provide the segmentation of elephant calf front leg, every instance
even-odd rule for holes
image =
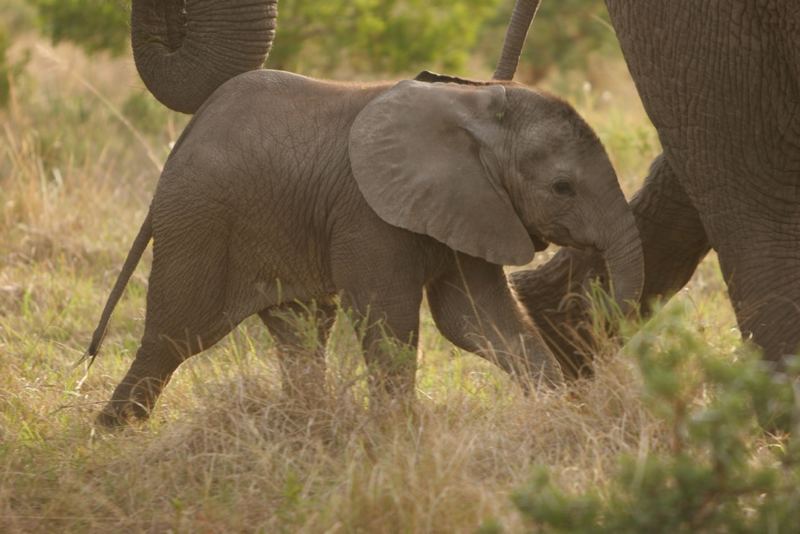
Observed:
[[[496,364],[513,376],[527,389],[531,383],[543,380],[552,386],[564,382],[561,370],[555,358],[534,325],[524,317],[511,293],[501,267],[479,259],[459,254],[457,264],[452,271],[428,285],[427,291],[430,309],[437,326],[444,336],[458,347],[477,354]]]
[[[314,408],[320,406],[325,388],[325,349],[329,335],[335,321],[336,305],[332,300],[327,299],[319,302],[301,303],[290,303],[260,311],[259,315],[275,341],[279,355],[282,378],[282,390],[288,398],[306,408]]]
[[[384,292],[359,289],[357,292],[345,292],[345,301],[348,308],[361,323],[360,328],[365,361],[368,369],[371,404],[375,407],[383,406],[388,402],[400,401],[405,404],[413,402],[415,389],[416,357],[419,330],[419,312],[422,296],[422,285],[406,284],[401,283]]]

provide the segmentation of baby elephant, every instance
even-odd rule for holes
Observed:
[[[144,334],[133,364],[99,417],[101,424],[112,425],[147,416],[172,373],[186,358],[212,346],[248,316],[258,313],[280,346],[284,383],[310,392],[322,390],[324,351],[301,351],[302,339],[283,321],[286,309],[311,315],[318,320],[320,344],[324,344],[334,314],[333,297],[365,323],[363,346],[373,395],[411,396],[413,392],[420,305],[425,291],[433,318],[442,334],[459,347],[490,359],[523,383],[539,380],[555,384],[562,380],[559,365],[531,321],[523,316],[507,285],[502,266],[526,264],[548,241],[567,246],[596,248],[604,253],[617,302],[638,300],[643,280],[643,260],[637,229],[604,148],[587,124],[564,101],[510,82],[471,85],[414,81],[365,85],[328,83],[280,71],[259,70],[240,75],[222,85],[203,105],[183,133],[167,161],[149,211],[112,292],[88,352],[95,356],[111,313],[151,237],[155,245],[148,292]],[[386,335],[408,349],[403,359],[383,341]]]

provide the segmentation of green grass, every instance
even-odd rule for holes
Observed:
[[[87,58],[69,46],[51,48],[34,37],[20,39],[9,54],[34,51],[24,71],[12,79],[8,109],[0,111],[0,522],[0,531],[104,531],[116,529],[186,532],[260,531],[267,532],[440,532],[473,531],[481,525],[500,524],[513,533],[528,527],[509,496],[528,482],[537,465],[548,465],[551,477],[571,492],[607,488],[620,455],[662,450],[668,445],[663,421],[647,409],[641,395],[642,381],[632,360],[606,346],[595,380],[523,397],[503,373],[474,356],[457,351],[440,337],[426,311],[423,315],[416,415],[377,416],[366,409],[360,357],[346,319],[338,322],[329,354],[330,380],[328,400],[313,413],[297,413],[282,400],[274,348],[260,323],[252,319],[215,347],[185,363],[177,372],[149,422],[112,434],[94,431],[93,418],[129,365],[141,334],[149,255],[138,270],[113,317],[101,355],[88,375],[74,365],[87,345],[111,285],[145,213],[158,175],[155,163],[162,162],[187,119],[162,110],[144,97],[130,59]],[[606,143],[627,192],[635,191],[658,148],[657,137],[641,110],[623,65],[611,64],[606,84],[587,88],[573,75],[547,81],[551,87],[562,87]],[[741,343],[713,254],[669,306],[682,306],[687,326],[701,342],[721,354],[732,354]],[[706,402],[701,391],[693,401]]]

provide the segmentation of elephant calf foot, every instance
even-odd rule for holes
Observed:
[[[96,418],[96,424],[101,427],[112,428],[122,426],[136,420],[142,421],[148,418],[161,392],[169,380],[171,372],[160,378],[152,377],[134,379],[129,371],[128,375],[116,389],[111,399]]]
[[[280,360],[283,395],[293,406],[308,410],[314,410],[324,406],[326,383],[325,349],[329,335],[335,321],[337,306],[333,298],[327,297],[316,301],[287,303],[260,311],[259,315],[276,343]],[[308,337],[309,330],[317,335]]]
[[[145,420],[149,415],[149,411],[132,409],[132,403],[126,403],[122,406],[114,406],[109,402],[97,416],[95,420],[96,426],[107,428],[115,428],[125,426],[133,420]]]

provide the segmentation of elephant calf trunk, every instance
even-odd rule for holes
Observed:
[[[612,293],[616,302],[624,314],[630,313],[638,304],[641,297],[644,283],[644,260],[642,246],[633,215],[625,204],[626,210],[621,223],[614,226],[620,229],[615,232],[611,242],[603,252],[610,279]]]

